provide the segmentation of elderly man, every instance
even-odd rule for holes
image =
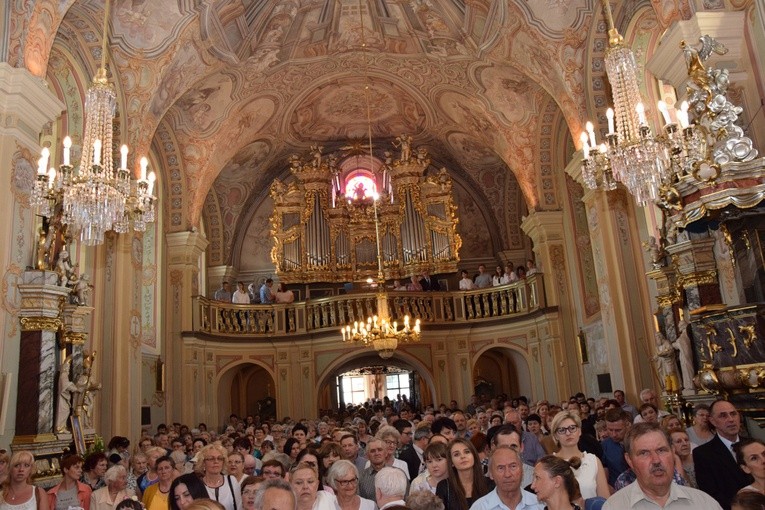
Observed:
[[[493,491],[475,501],[470,510],[500,510],[504,509],[527,510],[541,510],[545,507],[537,501],[537,497],[532,493],[522,489],[523,469],[525,465],[519,455],[518,451],[507,445],[499,445],[494,450],[489,461],[489,475],[496,485]]]
[[[662,418],[669,415],[669,413],[660,407],[656,393],[651,389],[643,389],[640,393],[640,399],[642,404],[651,404],[658,409],[658,421],[661,422]],[[637,414],[634,419],[634,423],[640,423],[644,421],[641,415]]]
[[[712,403],[710,407],[709,421],[716,431],[716,435],[708,442],[695,448],[692,452],[697,479],[698,487],[718,501],[721,506],[726,510],[730,508],[730,502],[739,489],[752,483],[752,477],[741,470],[735,460],[735,455],[732,451],[732,444],[738,442],[741,425],[740,416],[737,410],[729,401],[719,400]]]
[[[630,467],[636,474],[636,481],[612,495],[604,504],[603,510],[648,509],[658,509],[671,510],[680,509],[709,510],[720,510],[720,506],[713,498],[701,491],[673,483],[674,459],[669,439],[656,423],[640,423],[631,428],[625,440],[625,447],[627,451],[626,459]]]
[[[359,494],[362,498],[374,500],[376,496],[375,485],[375,480],[376,476],[382,469],[386,467],[386,458],[387,450],[385,442],[377,438],[373,438],[367,443],[366,450],[367,458],[369,462],[369,466],[365,468],[360,472],[358,486]]]
[[[404,499],[407,489],[407,480],[404,472],[399,469],[391,467],[386,467],[381,469],[375,478],[375,497],[379,510],[384,510],[396,506],[406,506]]]
[[[523,430],[521,416],[519,412],[515,409],[510,408],[505,414],[505,422],[514,426],[520,432],[523,446],[522,457],[525,463],[533,467],[539,459],[546,454],[538,439],[533,433]]]
[[[507,447],[517,452],[519,456],[523,457],[523,445],[521,439],[521,431],[517,430],[512,424],[505,424],[500,426],[495,430],[491,439],[491,446],[493,451],[500,447]],[[532,484],[534,468],[524,462],[522,468],[522,477],[521,486],[526,487]]]
[[[297,499],[289,483],[281,478],[265,480],[261,485],[256,494],[254,506],[259,510],[292,510],[297,508]]]

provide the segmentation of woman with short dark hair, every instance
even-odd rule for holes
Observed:
[[[78,455],[69,455],[60,460],[60,466],[62,473],[62,481],[48,491],[48,495],[50,510],[68,510],[68,508],[80,506],[85,510],[89,510],[90,506],[90,498],[92,491],[88,486],[80,481],[84,459]]]
[[[98,452],[88,455],[84,460],[82,477],[80,481],[87,485],[94,491],[106,486],[104,477],[108,467],[108,461],[106,455],[102,452]]]

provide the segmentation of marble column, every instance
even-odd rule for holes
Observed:
[[[26,271],[23,276],[23,283],[18,286],[23,300],[20,312],[21,331],[18,375],[18,395],[24,397],[16,402],[16,434],[13,444],[21,444],[39,441],[41,437],[53,440],[54,401],[56,373],[58,368],[58,333],[63,324],[59,310],[60,301],[67,298],[69,289],[57,285],[58,277],[57,273],[46,271]]]
[[[652,312],[640,245],[639,230],[633,199],[623,187],[613,191],[589,190],[585,187],[584,201],[586,209],[600,299],[601,314],[611,382],[613,389],[625,389],[630,401],[637,401],[640,390],[646,387],[659,387],[650,361],[653,351]],[[575,180],[584,186],[581,174],[581,157],[575,154],[565,171]]]
[[[55,119],[63,109],[63,105],[47,87],[44,81],[30,74],[26,69],[14,68],[0,61],[0,186],[6,191],[0,203],[0,231],[0,266],[3,276],[4,299],[0,303],[0,332],[3,337],[0,353],[1,381],[10,387],[10,397],[4,419],[0,424],[0,444],[9,444],[13,438],[16,415],[16,372],[19,366],[21,348],[19,314],[21,306],[21,296],[17,289],[23,282],[25,268],[32,266],[35,243],[35,212],[30,208],[28,197],[34,181],[40,134],[45,124]]]
[[[167,390],[166,394],[168,419],[177,420],[181,418],[183,423],[198,423],[200,417],[195,413],[204,403],[198,402],[198,396],[188,391],[183,390],[194,386],[195,381],[202,381],[208,375],[200,373],[200,363],[207,362],[196,352],[191,360],[191,353],[183,348],[182,331],[193,331],[194,296],[201,294],[199,280],[200,260],[208,244],[204,234],[186,231],[166,234],[167,252],[167,267],[165,291],[165,315],[163,319],[166,329],[164,355],[167,361],[166,370],[166,378]],[[191,367],[196,373],[184,370],[184,366]]]

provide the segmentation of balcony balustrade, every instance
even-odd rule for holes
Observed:
[[[286,304],[262,305],[237,305],[211,300],[201,296],[195,297],[193,323],[195,333],[231,339],[289,337],[324,333],[361,320],[377,312],[376,292],[353,292],[347,294]],[[387,298],[390,318],[402,322],[405,315],[409,315],[411,319],[419,319],[423,324],[448,325],[505,320],[524,317],[546,308],[543,274],[537,273],[512,284],[469,291],[429,292],[387,291]]]

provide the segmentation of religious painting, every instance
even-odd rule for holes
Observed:
[[[70,421],[73,439],[75,446],[77,454],[84,457],[86,453],[86,446],[84,436],[83,434],[79,416],[72,415],[70,418]]]

